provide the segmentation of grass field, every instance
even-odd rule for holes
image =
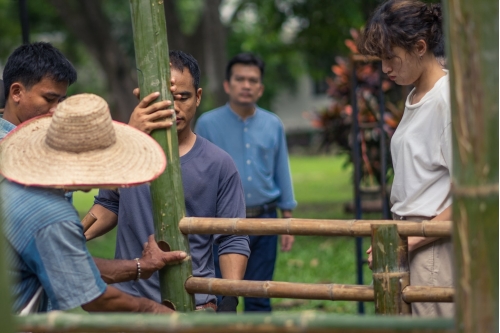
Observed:
[[[295,194],[299,204],[294,213],[294,217],[322,219],[352,219],[353,215],[344,213],[344,204],[352,199],[353,194],[352,183],[352,172],[350,168],[344,168],[345,157],[323,156],[291,156],[290,160]],[[285,253],[279,252],[277,262],[274,280],[279,281],[313,283],[333,283],[356,284],[355,253],[355,240],[351,238],[327,237],[315,237],[297,236],[292,251]],[[354,302],[340,301],[314,301],[273,299],[272,303],[275,311],[287,311],[316,310],[334,313],[356,313],[358,305]],[[103,237],[90,241],[88,246],[92,254],[99,257],[112,258],[114,254],[115,238],[115,233],[111,232]],[[93,198],[94,192],[86,194],[79,192],[74,195],[74,204],[82,215],[91,207]],[[371,282],[371,271],[365,266],[364,271],[364,280],[367,285]],[[373,313],[373,303],[365,303],[366,313]],[[364,247],[368,247],[368,240],[364,240]],[[380,216],[372,215],[373,219]]]

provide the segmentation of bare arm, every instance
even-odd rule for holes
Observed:
[[[148,279],[156,271],[168,264],[174,264],[178,263],[186,258],[187,254],[181,251],[165,252],[158,247],[153,235],[150,235],[147,243],[145,243],[141,258],[139,260],[141,270],[140,279]],[[138,277],[138,269],[136,260],[109,260],[97,258],[93,258],[101,274],[102,279],[109,284],[134,280]]]
[[[430,243],[440,238],[438,237],[408,237],[408,251],[412,251]],[[434,218],[433,217],[432,221],[450,221],[452,217],[452,207],[451,205],[448,207],[442,212]]]
[[[96,204],[88,211],[95,216],[96,220],[90,228],[85,232],[85,236],[88,241],[92,239],[103,235],[113,229],[117,224],[118,220],[118,216],[113,212],[98,204]]]
[[[160,313],[173,313],[173,310],[151,300],[144,298],[134,297],[123,292],[111,286],[108,286],[103,294],[89,303],[82,305],[82,307],[85,311],[92,312],[137,312]]]
[[[248,259],[245,255],[230,253],[226,254],[220,255],[219,262],[222,278],[227,279],[242,280],[244,276],[247,264]]]
[[[294,241],[294,236],[292,235],[281,235],[281,251],[286,252],[290,251],[292,248]],[[283,218],[292,218],[292,211],[290,210],[283,210],[282,213]]]
[[[438,237],[408,237],[408,252],[412,251],[432,242],[440,238]],[[450,221],[452,217],[452,206],[450,205],[441,213],[431,220],[433,221]],[[371,269],[372,265],[372,246],[365,252],[368,254],[368,264]]]

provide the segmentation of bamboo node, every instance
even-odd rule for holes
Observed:
[[[463,187],[452,184],[452,193],[461,197],[481,197],[488,196],[494,194],[498,195],[499,191],[499,184],[498,183],[494,184],[490,184],[475,186],[465,186]]]

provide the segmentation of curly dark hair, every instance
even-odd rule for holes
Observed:
[[[442,13],[440,4],[426,4],[417,0],[389,0],[378,7],[372,15],[361,35],[357,43],[358,49],[361,54],[387,58],[394,58],[393,47],[398,46],[411,53],[417,41],[424,40],[427,44],[429,50],[437,57],[444,57],[444,39],[442,25]]]

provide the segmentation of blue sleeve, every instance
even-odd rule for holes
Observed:
[[[279,145],[275,157],[275,170],[274,175],[276,184],[280,190],[281,194],[279,198],[277,203],[278,207],[282,210],[292,210],[296,207],[297,203],[294,198],[293,187],[287,149],[286,139],[283,127],[280,122],[279,141]]]
[[[217,200],[217,210],[216,217],[237,218],[244,218],[246,214],[244,195],[243,189],[240,177],[232,160],[228,157],[225,168],[230,176],[219,185]],[[249,242],[249,237],[241,235],[224,235],[216,234],[214,237],[215,244],[219,244],[219,255],[233,253],[244,255],[249,257],[250,253]]]
[[[94,200],[94,204],[98,204],[109,210],[117,215],[118,215],[119,205],[119,192],[114,190],[104,190],[100,189],[98,193]]]
[[[53,309],[64,310],[75,308],[92,301],[104,293],[107,286],[100,276],[100,273],[86,247],[86,243],[81,224],[74,222],[68,221],[51,224],[39,230],[23,253],[23,257],[32,270],[36,272],[38,278],[48,298]]]

